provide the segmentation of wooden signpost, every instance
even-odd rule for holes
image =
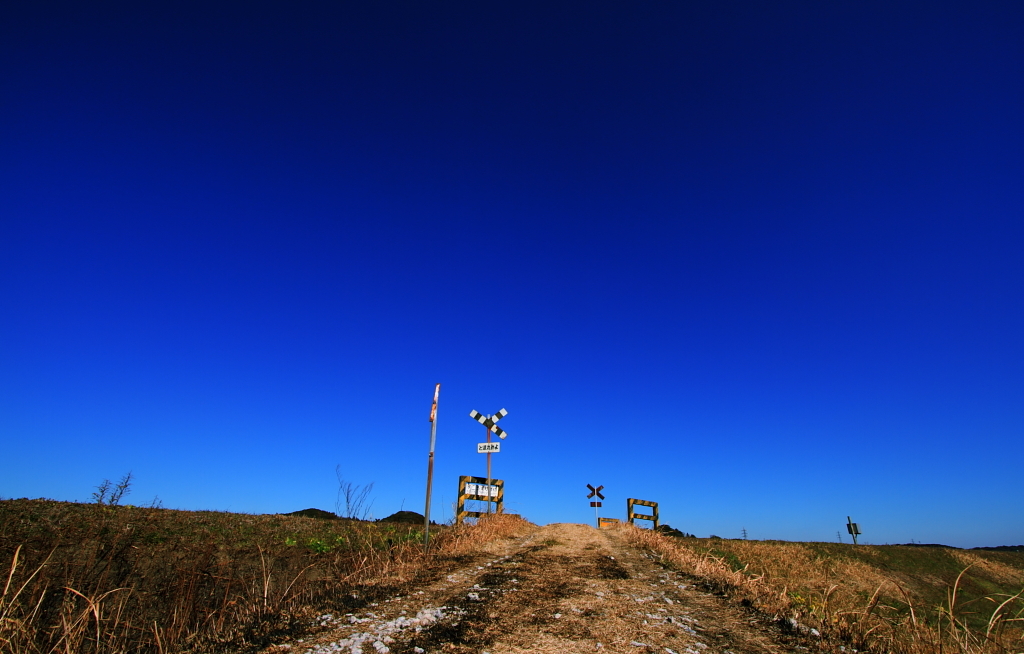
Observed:
[[[496,503],[496,513],[503,513],[504,487],[504,480],[491,480],[479,477],[469,476],[459,476],[459,488],[457,504],[456,523],[461,524],[466,517],[481,517],[490,513],[491,502]],[[487,501],[488,512],[470,511],[465,511],[465,500],[472,500]]]
[[[627,515],[629,524],[634,524],[635,519],[649,520],[653,521],[655,530],[659,525],[659,518],[658,503],[639,499],[627,498]],[[640,514],[634,512],[634,505],[651,507],[654,514]]]

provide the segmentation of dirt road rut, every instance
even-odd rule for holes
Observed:
[[[368,604],[361,610],[345,615],[323,615],[318,622],[323,631],[314,637],[268,648],[265,653],[301,652],[311,654],[427,654],[585,653],[758,654],[805,651],[810,644],[782,633],[777,628],[695,585],[694,579],[666,569],[627,544],[618,530],[599,531],[586,525],[556,524],[538,528],[524,537],[489,544],[485,552],[449,574]]]

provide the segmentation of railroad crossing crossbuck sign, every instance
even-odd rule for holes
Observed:
[[[486,429],[486,436],[487,442],[478,444],[477,453],[487,453],[487,483],[489,484],[492,477],[491,472],[491,455],[495,452],[500,452],[500,443],[491,443],[491,434],[493,433],[503,440],[508,435],[505,431],[498,427],[496,423],[502,418],[506,416],[508,412],[503,408],[492,416],[483,415],[473,409],[470,413],[470,417],[484,425]],[[486,508],[490,514],[491,505],[489,501]]]
[[[476,420],[488,428],[489,431],[502,439],[506,439],[507,433],[495,424],[508,413],[504,408],[492,416],[488,416],[481,414],[474,410],[470,412],[470,417]]]
[[[605,499],[601,491],[605,487],[602,485],[595,487],[587,483],[587,487],[590,491],[587,497],[592,498],[596,495],[601,500]],[[600,528],[600,521],[598,509],[602,506],[602,501],[591,501],[590,506],[595,509],[595,518],[598,528]]]

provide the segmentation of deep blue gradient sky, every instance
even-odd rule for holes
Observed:
[[[335,465],[353,483],[375,483],[373,515],[422,509],[432,385],[441,381],[434,519],[449,520],[459,474],[484,474],[483,430],[467,413],[509,410],[494,475],[506,479],[509,508],[539,523],[593,520],[584,484],[606,485],[606,515],[623,517],[626,496],[658,500],[667,523],[702,536],[834,540],[851,514],[872,543],[921,541],[966,546],[1024,543],[1024,301],[1024,3],[122,3],[7,2],[0,15],[0,496],[87,500],[98,482],[133,470],[137,505],[159,496],[166,507],[269,513],[335,505]]]

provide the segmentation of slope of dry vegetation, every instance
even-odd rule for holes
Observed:
[[[0,651],[30,654],[56,652],[148,652],[251,651],[284,634],[301,631],[318,612],[357,609],[393,587],[478,547],[482,542],[520,529],[524,521],[504,515],[477,527],[437,528],[430,557],[423,555],[420,530],[414,526],[283,516],[180,511],[33,500],[0,501],[0,558],[7,566],[0,583]]]
[[[974,653],[1024,652],[1024,634],[1020,627],[1024,618],[1024,553],[967,551],[945,548],[894,546],[854,546],[824,543],[799,543],[677,538],[626,526],[630,540],[666,564],[704,580],[708,584],[788,625],[817,630],[827,642],[871,651],[907,654]]]

